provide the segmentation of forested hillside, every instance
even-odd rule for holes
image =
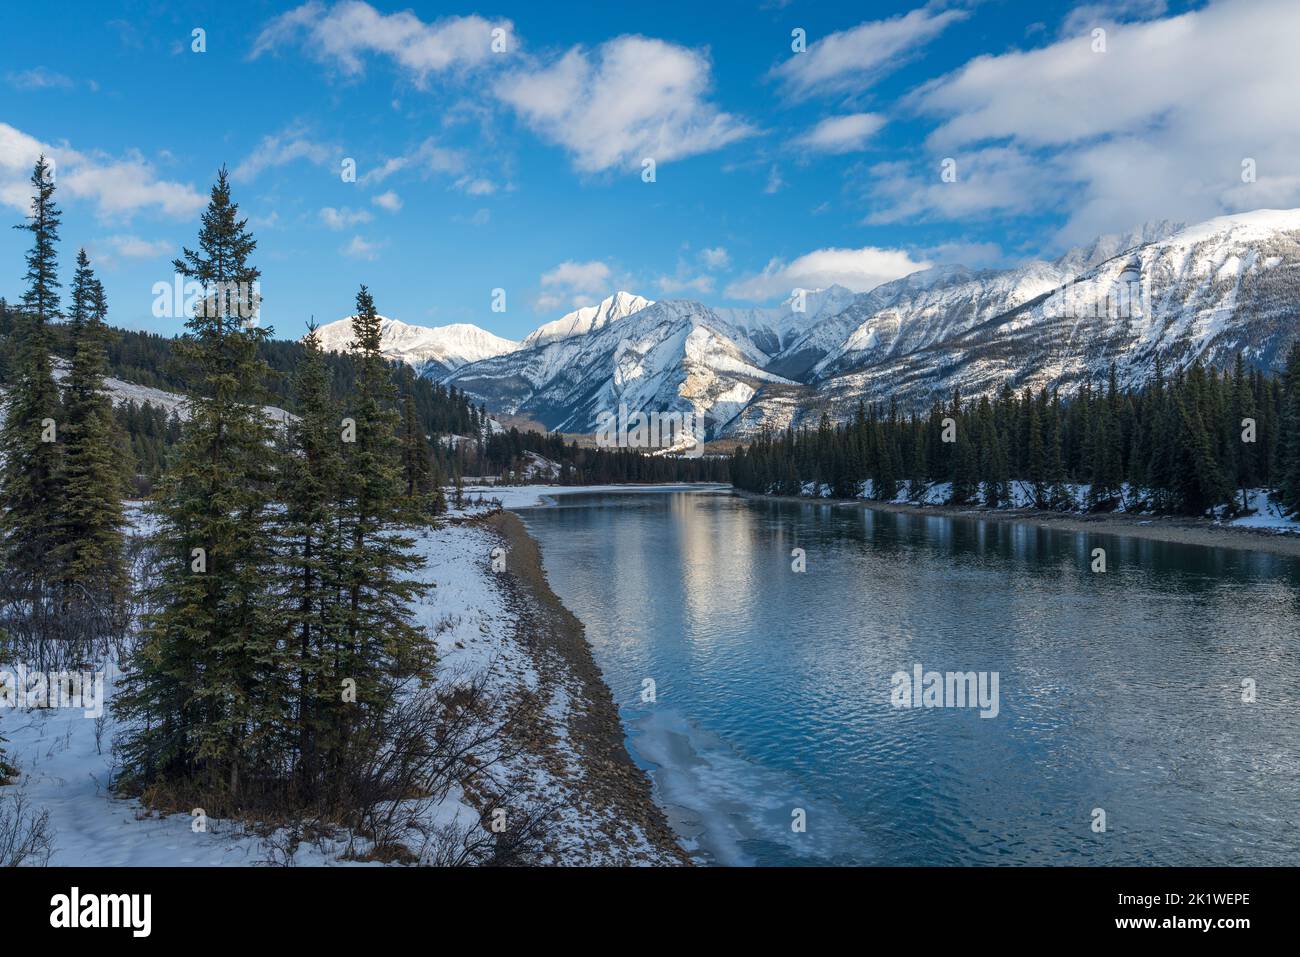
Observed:
[[[1222,505],[1234,513],[1249,507],[1248,488],[1276,489],[1289,509],[1300,507],[1300,347],[1295,347],[1282,377],[1248,369],[1241,358],[1225,372],[1198,363],[1168,379],[1158,366],[1153,381],[1139,390],[1119,390],[1113,371],[1108,382],[1085,386],[1070,401],[1045,390],[1015,394],[1006,385],[995,398],[964,403],[959,393],[923,415],[901,416],[894,405],[860,405],[852,421],[833,427],[824,415],[819,428],[766,434],[734,455],[731,478],[740,489],[790,495],[814,493],[892,501],[901,494],[919,501],[931,483],[951,483],[949,503],[999,507],[1012,502],[1011,480],[1027,483],[1032,504],[1047,509],[1128,510],[1199,515]]]
[[[424,441],[421,448],[420,483],[453,482],[461,476],[529,479],[527,452],[541,455],[558,466],[552,479],[562,484],[679,481],[727,481],[725,462],[653,457],[626,450],[581,449],[552,434],[491,429],[487,413],[454,385],[449,387],[419,376],[409,364],[393,361],[387,367],[406,410],[408,397]],[[177,338],[115,328],[108,330],[105,346],[107,375],[122,381],[186,396],[197,393],[199,378],[177,353]],[[147,495],[162,474],[168,452],[180,436],[180,421],[174,410],[146,401],[125,400],[114,411],[129,449],[133,475],[131,494]],[[267,370],[265,388],[271,404],[298,415],[301,408],[292,388],[292,373],[305,354],[302,342],[266,338],[257,343],[257,355]],[[331,400],[340,401],[355,388],[356,364],[351,354],[322,351],[321,360],[327,372]],[[18,308],[0,298],[0,389],[5,386],[16,346],[12,334],[19,320]],[[50,355],[69,362],[75,348],[70,327],[62,323],[49,324]],[[472,438],[470,442],[452,441],[455,436]]]

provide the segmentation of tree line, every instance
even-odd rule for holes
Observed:
[[[809,494],[922,501],[936,483],[947,483],[947,502],[997,508],[1013,502],[1012,480],[1024,483],[1031,506],[1045,509],[1126,510],[1201,515],[1219,507],[1233,514],[1250,509],[1249,488],[1271,489],[1289,511],[1300,509],[1300,343],[1292,347],[1285,370],[1277,376],[1249,367],[1239,354],[1230,369],[1208,368],[1199,360],[1169,376],[1158,359],[1151,379],[1140,388],[1120,389],[1113,367],[1104,383],[1088,383],[1068,399],[1055,390],[1013,392],[1007,384],[994,396],[965,402],[959,392],[923,412],[902,413],[894,402],[859,404],[849,421],[833,424],[824,412],[817,427],[768,432],[736,450],[731,461],[731,479],[737,487],[756,492],[789,495]]]

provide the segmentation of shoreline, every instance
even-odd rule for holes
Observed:
[[[494,531],[503,541],[508,558],[506,571],[501,575],[517,615],[516,640],[528,652],[541,679],[568,689],[572,698],[566,716],[568,746],[575,752],[583,777],[581,785],[585,798],[606,813],[600,817],[636,827],[654,849],[652,861],[623,844],[620,834],[603,828],[603,837],[628,852],[626,863],[688,866],[692,863],[653,796],[650,777],[632,761],[625,744],[626,734],[617,704],[591,652],[582,623],[551,589],[542,564],[540,547],[516,514],[504,509],[473,520]],[[555,744],[523,729],[523,738],[535,746],[534,753],[545,762],[554,755]],[[593,829],[602,830],[600,821],[591,821]]]
[[[814,499],[809,497],[769,495],[734,489],[736,496],[749,499],[842,507],[856,507],[885,512],[1021,524],[1065,532],[1102,534],[1195,546],[1263,552],[1287,557],[1300,558],[1300,535],[1255,528],[1224,525],[1211,520],[1185,516],[1143,516],[1120,513],[1077,514],[1018,508],[994,510],[971,506],[895,504],[861,499]]]

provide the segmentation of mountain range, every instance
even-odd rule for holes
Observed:
[[[704,417],[710,438],[751,435],[761,428],[816,422],[823,412],[842,419],[861,401],[896,399],[903,410],[922,407],[959,389],[964,398],[992,394],[1008,382],[1015,390],[1059,387],[1066,396],[1085,382],[1102,380],[1114,365],[1121,385],[1139,385],[1152,376],[1158,359],[1170,373],[1200,358],[1222,367],[1240,351],[1251,364],[1276,370],[1300,330],[1300,210],[1258,210],[1190,225],[1150,222],[1129,233],[1103,236],[1052,261],[1033,261],[1009,270],[977,270],[951,264],[923,270],[857,294],[840,286],[800,292],[775,308],[719,309],[689,300],[652,301],[623,291],[543,325],[519,343],[501,339],[471,324],[430,328],[383,320],[385,354],[410,363],[422,374],[462,389],[494,411],[524,415],[564,432],[591,432],[601,411],[693,412]],[[325,348],[345,348],[351,336],[347,319],[321,328]]]

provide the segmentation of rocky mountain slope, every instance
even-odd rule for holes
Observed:
[[[953,265],[923,270],[859,294],[840,287],[808,291],[772,308],[725,309],[685,300],[653,302],[623,291],[543,326],[517,345],[482,332],[483,341],[461,336],[458,349],[436,354],[423,345],[431,330],[394,324],[391,355],[422,365],[424,373],[455,384],[497,411],[533,417],[555,430],[591,432],[601,411],[692,411],[703,417],[710,437],[749,435],[761,428],[816,421],[824,410],[836,418],[849,415],[859,400],[897,399],[904,409],[921,407],[958,389],[968,398],[993,393],[1005,382],[1017,389],[1060,388],[1067,394],[1084,381],[1102,379],[1114,363],[1122,384],[1137,384],[1152,375],[1158,357],[1171,372],[1198,359],[1224,366],[1240,351],[1254,364],[1277,369],[1300,329],[1300,210],[1257,210],[1189,226],[1157,221],[1127,233],[1103,236],[1056,259],[1000,270],[975,270]]]

